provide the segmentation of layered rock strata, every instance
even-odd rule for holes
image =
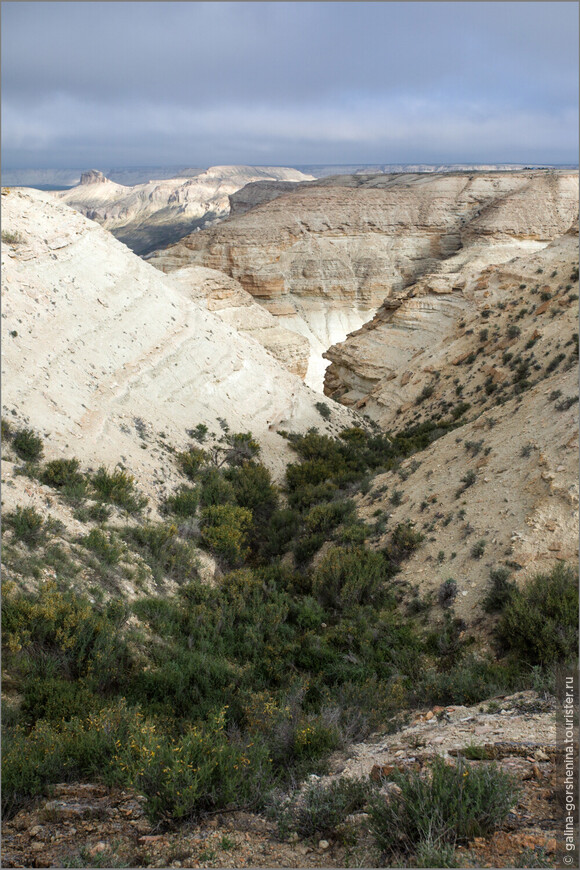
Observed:
[[[111,231],[118,239],[140,255],[174,242],[189,233],[229,214],[229,195],[248,183],[258,179],[274,181],[279,179],[288,182],[306,180],[310,177],[296,170],[279,167],[215,166],[191,176],[154,180],[128,187],[111,181],[96,169],[82,173],[80,184],[69,190],[53,192],[55,197]]]
[[[524,171],[512,173],[475,173],[333,176],[300,186],[292,192],[281,192],[278,186],[257,185],[239,198],[259,203],[245,213],[181,240],[178,244],[154,256],[155,263],[165,270],[195,264],[222,271],[236,280],[288,328],[307,336],[311,344],[311,359],[306,382],[321,389],[325,364],[319,359],[322,352],[370,319],[385,299],[395,296],[462,249],[479,244],[495,244],[506,258],[514,254],[513,241],[544,244],[568,228],[579,212],[577,174],[564,171]]]
[[[240,334],[209,309],[205,300],[190,298],[173,282],[131,252],[98,225],[39,191],[13,190],[2,196],[3,227],[13,240],[2,245],[3,313],[3,415],[12,421],[50,435],[50,450],[78,457],[83,462],[113,464],[120,462],[145,485],[157,480],[179,482],[169,447],[183,449],[188,442],[186,431],[201,422],[218,434],[225,420],[232,431],[251,431],[263,444],[263,457],[277,475],[282,472],[291,453],[277,428],[301,431],[315,425],[334,431],[353,417],[344,407],[334,406],[330,425],[323,421],[315,405],[319,398],[249,335]],[[143,449],[139,431],[149,433],[150,449]]]

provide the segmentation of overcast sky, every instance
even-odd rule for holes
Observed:
[[[176,2],[2,2],[2,163],[5,168],[74,168],[162,165],[203,166],[227,163],[287,165],[316,163],[471,162],[577,163],[578,158],[578,4],[574,2]]]

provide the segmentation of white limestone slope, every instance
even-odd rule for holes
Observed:
[[[47,453],[78,457],[84,463],[113,465],[121,460],[148,490],[148,481],[160,476],[170,481],[175,471],[170,451],[143,449],[137,432],[144,427],[178,450],[190,443],[185,431],[201,422],[219,434],[221,417],[233,431],[252,431],[263,444],[263,458],[277,475],[292,454],[276,428],[300,431],[312,426],[327,428],[314,404],[321,398],[281,365],[252,337],[243,335],[177,287],[175,283],[116,241],[110,233],[45,193],[33,190],[2,191],[3,230],[21,237],[17,244],[2,244],[3,314],[3,416],[49,435]],[[332,402],[332,428],[350,423],[354,415]]]

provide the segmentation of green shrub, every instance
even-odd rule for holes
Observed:
[[[384,597],[385,593],[383,586],[388,577],[387,566],[381,553],[370,552],[361,548],[349,549],[334,546],[325,556],[315,570],[312,579],[313,592],[323,607],[330,607],[342,610],[357,605],[372,603],[378,604]]]
[[[90,601],[69,591],[59,589],[53,580],[42,585],[36,594],[23,594],[5,588],[2,603],[2,622],[3,640],[8,654],[20,656],[19,669],[29,676],[47,676],[75,680],[88,679],[93,691],[113,691],[129,666],[129,659],[126,645],[118,633],[118,624],[112,622],[106,614],[99,613]]]
[[[17,506],[16,511],[6,513],[3,518],[6,526],[12,529],[16,539],[21,541],[31,547],[35,547],[46,540],[46,528],[42,516],[32,507],[25,507]]]
[[[474,470],[470,470],[460,479],[463,484],[463,486],[457,489],[455,495],[456,498],[459,498],[462,493],[476,482],[477,478],[476,472]]]
[[[375,790],[374,784],[367,780],[342,778],[325,786],[317,783],[308,787],[304,793],[298,793],[291,802],[282,807],[282,813],[277,814],[282,835],[294,830],[302,837],[322,836],[327,837],[336,836],[338,830],[350,814],[363,811]]]
[[[409,557],[418,547],[424,539],[422,533],[415,531],[411,523],[407,522],[398,524],[392,534],[389,542],[383,552],[390,565],[396,568],[401,562]]]
[[[268,525],[265,531],[265,537],[262,546],[262,555],[265,560],[272,559],[284,553],[288,548],[298,530],[300,523],[300,518],[298,512],[288,509],[274,511],[270,517]]]
[[[179,538],[177,526],[172,523],[152,523],[134,527],[126,527],[123,531],[122,535],[127,542],[136,544],[139,551],[152,570],[154,578],[159,581],[166,575],[182,582],[198,578],[198,563],[195,548],[192,544]]]
[[[327,404],[323,402],[316,402],[315,406],[323,418],[328,420],[331,416],[331,411]]]
[[[261,742],[229,739],[225,730],[225,710],[221,710],[202,725],[190,726],[178,740],[159,732],[152,722],[139,721],[132,728],[128,740],[120,743],[113,757],[113,767],[120,781],[127,783],[146,796],[146,811],[153,821],[177,821],[197,818],[205,812],[241,804],[253,804],[270,783],[271,771],[266,749]]]
[[[98,496],[104,501],[124,508],[130,512],[139,512],[147,503],[147,499],[143,496],[139,496],[135,491],[133,476],[122,470],[110,472],[102,466],[98,470],[90,479],[91,484]]]
[[[252,433],[238,433],[226,435],[226,441],[228,448],[224,457],[230,466],[238,466],[254,459],[260,453],[260,444],[253,438]]]
[[[82,545],[96,554],[101,561],[108,565],[114,565],[118,563],[121,557],[123,551],[121,545],[115,540],[113,536],[100,529],[94,528],[89,534],[79,541]]]
[[[74,717],[67,721],[55,721],[39,720],[31,730],[21,726],[2,730],[2,814],[9,818],[17,812],[28,798],[40,794],[46,785],[66,781],[70,782],[104,776],[107,780],[110,762],[115,752],[115,743],[125,745],[130,733],[130,726],[138,717],[137,712],[128,710],[123,701],[118,701],[108,707],[86,717]]]
[[[204,509],[201,515],[201,543],[232,566],[241,565],[249,553],[248,542],[248,534],[252,526],[252,512],[248,509],[228,504],[221,504],[208,507]]]
[[[198,489],[185,486],[181,486],[174,495],[167,497],[163,507],[164,512],[173,514],[183,517],[190,517],[195,515],[199,501],[200,493]]]
[[[235,493],[233,485],[224,477],[222,472],[216,468],[209,468],[201,470],[200,476],[201,485],[200,502],[201,506],[206,507],[224,504],[231,504],[235,502]]]
[[[4,243],[12,245],[18,245],[24,243],[24,239],[21,233],[4,230],[1,233],[1,239]]]
[[[327,539],[325,533],[321,532],[315,532],[315,533],[304,535],[297,540],[294,546],[293,551],[296,561],[299,566],[305,566],[320,549]]]
[[[79,471],[79,460],[75,458],[71,459],[59,459],[53,460],[45,464],[40,476],[43,483],[58,489],[68,486],[73,486],[84,485],[85,481],[84,477]]]
[[[476,559],[480,559],[484,554],[487,542],[485,539],[479,539],[472,547],[470,553],[472,558]]]
[[[305,518],[305,523],[310,533],[323,532],[327,534],[343,522],[346,518],[354,513],[355,507],[354,502],[350,500],[345,500],[323,504],[319,504],[312,507],[308,512]]]
[[[446,764],[441,758],[435,758],[430,779],[422,773],[401,773],[396,771],[390,776],[401,791],[390,796],[388,801],[381,797],[372,802],[370,807],[371,829],[378,845],[388,860],[404,859],[417,853],[420,845],[435,842],[452,845],[491,833],[505,818],[516,801],[518,792],[514,778],[492,765],[473,767],[459,759],[455,766]]]
[[[428,398],[430,398],[434,391],[434,385],[425,385],[422,390],[418,395],[415,400],[415,404],[419,405]]]
[[[177,462],[182,472],[191,480],[196,480],[202,466],[207,463],[208,457],[206,451],[201,448],[191,447],[188,451],[177,453]]]
[[[517,669],[509,668],[494,662],[477,658],[472,655],[463,655],[459,649],[460,657],[444,672],[433,670],[423,672],[413,689],[413,701],[418,704],[436,704],[445,705],[454,704],[471,705],[499,694],[532,687],[530,681],[522,680],[522,676]]]
[[[208,432],[208,426],[202,423],[198,423],[193,430],[188,430],[188,435],[192,438],[200,443],[202,443],[206,440]]]
[[[487,594],[482,602],[482,606],[485,612],[490,613],[499,612],[503,610],[509,602],[513,594],[517,589],[516,583],[509,580],[510,574],[509,568],[501,567],[490,570],[491,585]]]
[[[41,438],[31,429],[21,429],[15,433],[12,439],[12,446],[20,457],[25,460],[30,461],[36,460],[40,458],[43,452],[43,443]]]
[[[251,510],[256,524],[260,526],[266,523],[278,504],[278,495],[276,487],[272,483],[270,471],[263,465],[253,462],[245,462],[244,464],[227,470],[225,474],[226,479],[232,486],[234,496],[238,506]]]
[[[471,407],[471,403],[466,402],[462,402],[457,405],[452,411],[452,416],[453,420],[459,420]]]
[[[444,608],[449,608],[452,604],[457,595],[457,584],[455,580],[449,577],[439,588],[438,597],[439,605]]]
[[[23,690],[23,699],[21,709],[22,717],[33,724],[41,718],[53,722],[67,721],[74,717],[83,717],[91,712],[95,712],[104,706],[104,702],[80,682],[73,682],[60,678],[40,678],[36,676],[26,681]]]
[[[514,590],[501,616],[497,629],[498,639],[506,649],[512,651],[528,663],[534,665],[547,665],[563,662],[575,656],[578,643],[578,588],[576,575],[572,569],[558,562],[549,574],[538,574],[521,590]]]

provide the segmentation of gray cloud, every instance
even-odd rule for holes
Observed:
[[[572,3],[145,3],[15,3],[2,3],[3,160],[4,166],[41,166],[186,163],[197,165],[224,162],[263,163],[449,161],[571,162],[577,160],[578,98],[578,7]]]

